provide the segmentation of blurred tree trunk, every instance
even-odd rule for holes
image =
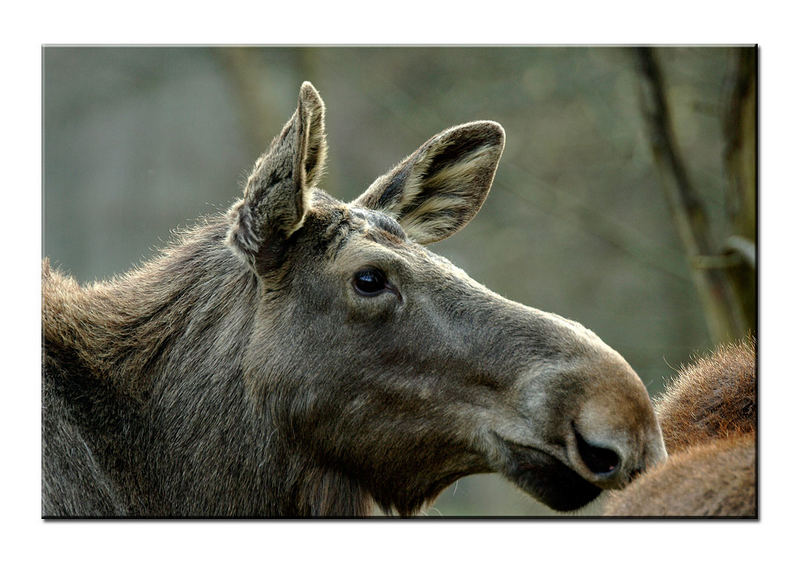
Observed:
[[[253,154],[259,154],[267,148],[272,133],[271,126],[274,120],[270,114],[270,108],[274,107],[274,100],[270,99],[271,91],[261,87],[261,82],[268,73],[261,61],[259,49],[251,47],[216,48],[215,52],[224,72],[228,75],[232,89],[238,101],[241,127],[247,142]]]
[[[726,196],[726,207],[729,224],[729,237],[724,247],[728,251],[742,257],[741,261],[730,269],[729,273],[749,326],[754,330],[756,325],[756,237],[757,133],[756,126],[757,96],[756,80],[757,72],[757,49],[753,47],[739,49],[736,53],[736,66],[727,99],[727,109],[723,122],[726,143],[725,160],[728,176]]]
[[[229,79],[231,89],[238,103],[240,126],[246,141],[256,155],[266,150],[273,136],[279,131],[287,116],[273,114],[273,108],[282,106],[282,100],[275,99],[275,89],[270,86],[270,66],[264,61],[264,49],[256,47],[221,47],[214,51],[222,69]],[[292,89],[292,96],[296,94],[304,80],[314,80],[316,65],[316,51],[311,48],[296,48],[287,50],[287,55],[294,59],[290,67],[296,69],[296,90]]]
[[[638,48],[636,52],[640,76],[642,110],[655,161],[672,216],[688,258],[693,280],[699,293],[712,342],[719,343],[744,336],[754,328],[755,320],[754,297],[747,284],[747,276],[754,264],[754,236],[747,233],[754,233],[754,204],[750,206],[749,192],[754,202],[755,184],[754,146],[755,124],[747,115],[753,115],[754,101],[751,106],[741,94],[748,91],[747,87],[734,88],[726,128],[728,173],[731,178],[729,204],[729,230],[736,234],[722,244],[716,243],[712,238],[705,209],[689,178],[675,139],[661,72],[655,53],[652,48]],[[748,264],[749,256],[753,256],[752,266]],[[737,139],[731,139],[734,130]]]

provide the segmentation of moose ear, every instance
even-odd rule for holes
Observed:
[[[505,142],[505,132],[499,124],[491,121],[478,121],[461,125],[444,131],[430,139],[388,173],[379,178],[352,204],[384,212],[396,219],[410,238],[421,244],[428,244],[448,237],[468,223],[481,207],[490,189]]]
[[[316,89],[307,81],[301,86],[297,110],[272,142],[269,148],[256,162],[245,187],[243,199],[233,205],[229,213],[231,224],[226,241],[236,250],[260,273],[275,266],[290,235],[302,226],[307,209],[310,191],[315,186],[323,172],[327,149],[324,120],[325,106]]]

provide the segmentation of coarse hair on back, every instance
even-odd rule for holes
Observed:
[[[757,418],[755,340],[749,337],[735,343],[722,345],[710,355],[697,359],[679,372],[656,402],[656,410],[669,456],[668,462],[645,473],[624,490],[610,494],[604,510],[605,515],[614,516],[703,517],[757,518],[756,473],[756,440]]]

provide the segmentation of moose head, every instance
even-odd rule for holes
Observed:
[[[260,280],[257,318],[243,364],[250,396],[270,413],[278,430],[313,454],[315,461],[341,470],[362,484],[381,506],[410,513],[459,477],[473,473],[497,471],[554,509],[571,510],[588,503],[604,489],[622,487],[635,473],[666,458],[662,437],[644,385],[625,360],[590,331],[575,322],[513,302],[495,294],[426,246],[456,233],[474,217],[487,197],[506,140],[502,126],[492,121],[471,122],[440,132],[375,182],[355,201],[344,204],[317,188],[326,159],[325,107],[315,88],[307,81],[301,88],[297,110],[248,177],[243,199],[232,207],[227,242]]]

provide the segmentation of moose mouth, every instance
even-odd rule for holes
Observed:
[[[517,444],[501,439],[507,453],[505,466],[503,470],[504,475],[523,490],[552,509],[559,511],[570,511],[575,510],[591,502],[602,492],[601,488],[588,481],[555,457],[541,450]]]

